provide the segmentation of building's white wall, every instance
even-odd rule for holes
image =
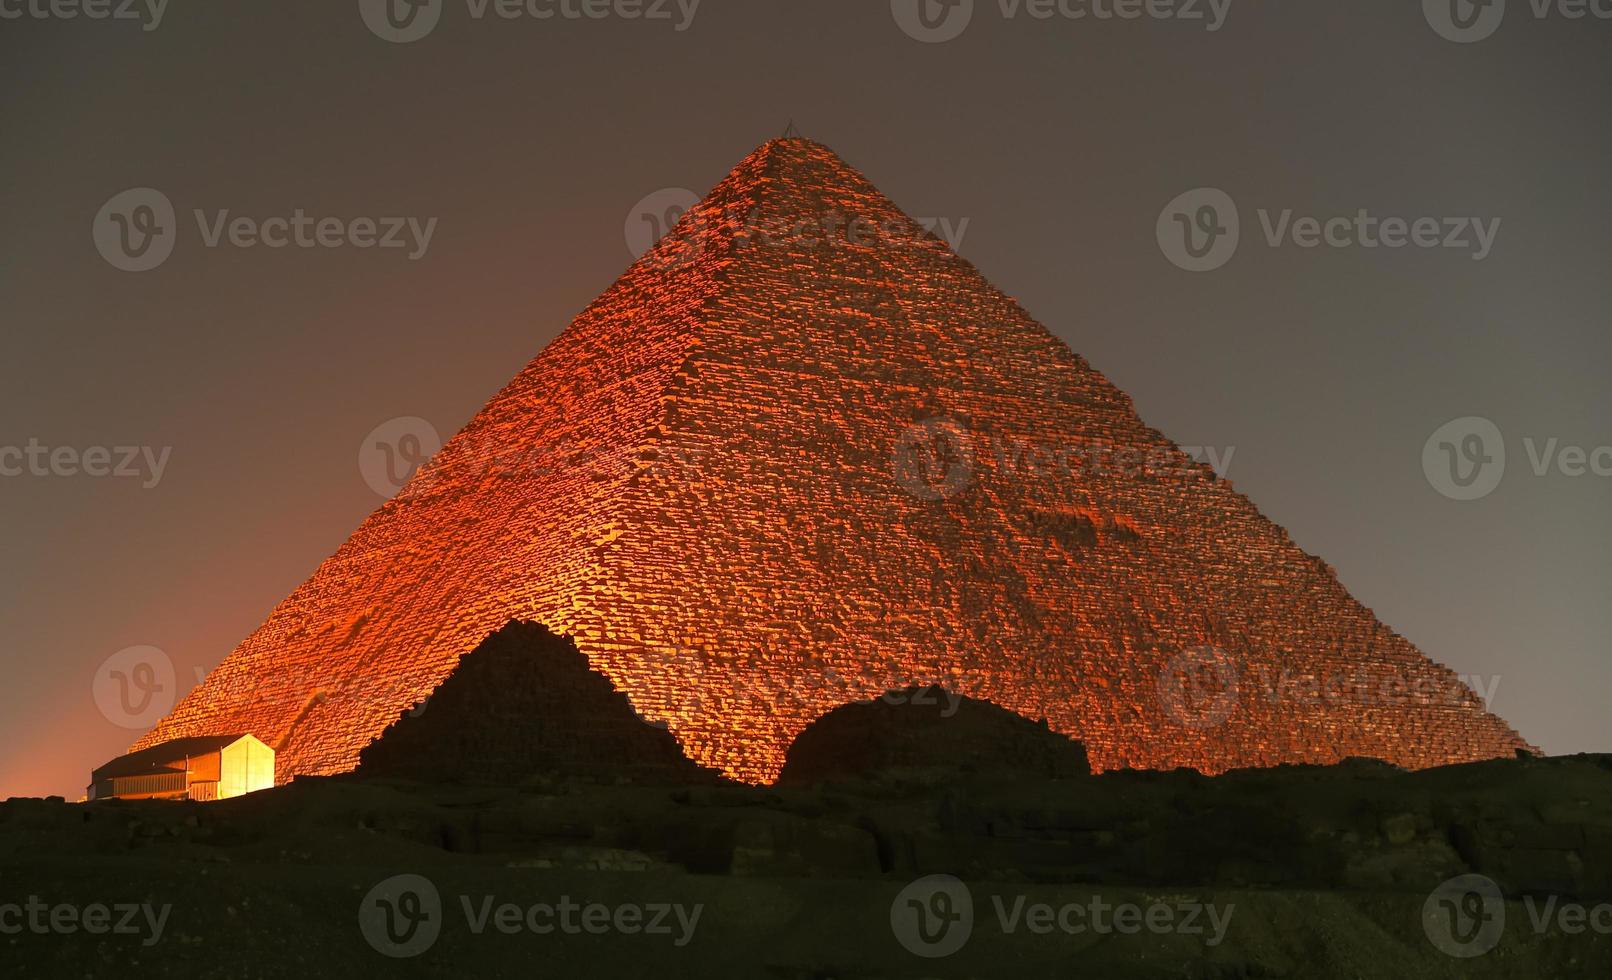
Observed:
[[[221,771],[219,779],[218,798],[225,799],[272,787],[274,783],[274,751],[256,738],[249,735],[223,748]]]

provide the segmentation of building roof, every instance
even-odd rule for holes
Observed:
[[[188,737],[176,739],[142,750],[121,756],[92,771],[92,781],[99,781],[103,779],[153,774],[168,771],[183,771],[182,766],[174,766],[188,758],[217,752],[250,735],[242,734],[224,735]]]

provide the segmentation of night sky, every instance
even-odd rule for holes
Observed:
[[[833,148],[1133,397],[1144,420],[1179,443],[1230,455],[1225,475],[1392,628],[1493,695],[1490,707],[1546,752],[1612,751],[1606,711],[1612,626],[1612,323],[1612,150],[1604,99],[1612,84],[1612,21],[1511,0],[1502,18],[1459,32],[1442,3],[1156,3],[1199,19],[1097,17],[1113,0],[1057,4],[988,0],[918,18],[915,0],[533,2],[545,19],[464,0],[414,11],[412,43],[388,41],[384,9],[354,0],[170,1],[157,20],[59,18],[40,0],[0,0],[0,331],[0,667],[0,795],[81,794],[90,768],[122,752],[147,726],[106,708],[107,671],[138,662],[171,664],[180,692],[233,648],[382,501],[362,450],[391,419],[422,418],[446,439],[633,260],[628,231],[645,227],[640,203],[701,194],[787,123]],[[1197,260],[1169,243],[1173,225],[1226,228],[1230,205],[1241,231],[1235,252]],[[144,187],[174,207],[167,239],[116,266],[107,256],[144,235]],[[401,247],[371,245],[397,217]],[[300,211],[308,248],[289,233]]]

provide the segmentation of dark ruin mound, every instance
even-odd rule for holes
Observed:
[[[689,760],[669,730],[644,721],[606,676],[594,670],[572,640],[535,623],[512,621],[468,653],[425,703],[405,713],[361,752],[357,775],[441,783],[454,782],[513,785],[535,777],[577,778],[605,782],[619,781],[712,784],[725,781],[718,774]]]
[[[873,778],[885,773],[930,774],[972,772],[1055,779],[1090,775],[1090,763],[1082,743],[989,702],[964,697],[937,687],[913,687],[888,693],[875,700],[844,705],[814,720],[797,738],[788,751],[778,784],[800,786],[841,779]]]

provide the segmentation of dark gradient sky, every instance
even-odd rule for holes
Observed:
[[[913,215],[968,223],[959,251],[1134,398],[1144,419],[1180,443],[1236,449],[1227,475],[1387,623],[1458,672],[1500,681],[1491,707],[1546,751],[1612,750],[1605,700],[1612,687],[1612,477],[1533,475],[1523,439],[1594,448],[1612,443],[1612,183],[1605,96],[1612,88],[1612,21],[1537,18],[1518,0],[1492,38],[1458,45],[1434,33],[1417,2],[1234,2],[1218,32],[1181,21],[1007,18],[986,0],[957,40],[925,45],[902,33],[886,0],[704,0],[686,31],[662,21],[472,19],[458,0],[423,41],[391,45],[366,29],[355,0],[172,1],[154,32],[126,22],[0,20],[0,214],[0,446],[172,446],[161,482],[59,475],[0,477],[0,794],[81,793],[89,771],[141,734],[107,720],[92,694],[97,668],[127,646],[159,646],[184,680],[218,662],[380,502],[357,466],[364,435],[394,416],[421,416],[449,435],[631,261],[623,230],[637,201],[663,187],[704,191],[788,120],[835,149]],[[195,208],[236,214],[437,217],[431,249],[417,262],[397,250],[205,248],[189,213]],[[1255,210],[1303,214],[1501,218],[1493,254],[1479,263],[1462,250],[1268,247]],[[1225,268],[1195,275],[1168,263],[1154,237],[1161,208],[1178,194],[1204,185],[1225,190],[1240,205],[1244,241]],[[108,198],[135,186],[161,189],[180,211],[180,240],[166,264],[138,275],[114,269],[96,251],[91,224]],[[1487,417],[1503,431],[1510,464],[1493,494],[1461,503],[1437,493],[1422,471],[1422,446],[1445,421]]]

